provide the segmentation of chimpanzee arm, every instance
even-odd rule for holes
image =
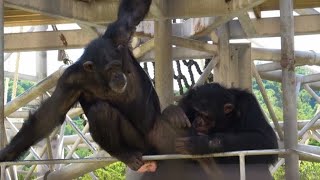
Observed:
[[[235,151],[240,150],[268,149],[277,148],[277,144],[271,139],[261,133],[257,132],[241,132],[239,133],[217,133],[210,136],[195,136],[184,138],[178,138],[176,141],[176,148],[180,153],[201,154],[217,152]]]
[[[34,113],[30,114],[29,118],[25,122],[20,130],[16,136],[11,140],[10,144],[0,151],[0,161],[10,161],[15,160],[24,152],[31,146],[36,143],[43,138],[50,134],[56,126],[60,125],[64,120],[67,112],[77,100],[80,93],[80,91],[73,88],[68,82],[72,82],[69,80],[75,75],[70,71],[69,67],[59,80],[55,90],[51,97],[41,104],[41,105]]]
[[[170,125],[171,125],[175,128],[190,128],[191,126],[191,124],[188,118],[181,107],[174,105],[168,105],[170,106],[166,107],[162,113],[162,116],[161,116],[164,120],[168,121]]]
[[[135,27],[141,22],[148,12],[152,0],[121,0],[118,12],[118,17],[116,21],[109,25],[107,30],[103,36],[109,38],[113,39],[116,44],[127,45],[132,35],[135,30]]]

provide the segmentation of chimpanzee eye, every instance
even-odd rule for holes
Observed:
[[[116,69],[121,68],[122,64],[120,61],[116,60],[113,61],[106,65],[105,70],[108,71],[114,69]]]

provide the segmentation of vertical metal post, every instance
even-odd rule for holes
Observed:
[[[246,176],[245,165],[245,156],[243,154],[239,154],[240,169],[240,180],[246,180]]]
[[[1,81],[0,86],[0,148],[1,150],[4,146],[5,133],[4,120],[4,1],[2,0],[0,0],[0,83]],[[4,166],[1,166],[1,176],[0,178],[3,179],[5,178],[5,170]]]
[[[161,109],[163,109],[169,104],[173,102],[173,75],[172,52],[172,44],[171,40],[172,32],[172,24],[170,19],[166,20],[159,20],[155,22],[155,43],[156,41],[155,50],[155,80],[156,90],[159,96],[161,105]]]
[[[284,142],[285,148],[289,150],[297,148],[298,135],[297,122],[297,109],[296,78],[295,72],[294,49],[294,31],[293,8],[293,4],[292,0],[280,0],[280,17],[281,39],[281,55],[282,77],[283,106],[284,132]],[[299,156],[295,153],[292,152],[285,156],[285,164],[286,180],[294,180],[299,179],[299,165],[298,167]]]
[[[3,0],[0,0],[0,81],[1,79],[0,88],[0,129],[0,148],[3,148],[4,146],[4,105],[4,7],[3,3],[4,4]]]

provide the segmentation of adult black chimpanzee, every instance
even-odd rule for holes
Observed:
[[[245,91],[233,88],[229,89],[225,88],[218,84],[214,83],[200,86],[190,90],[179,102],[178,106],[183,109],[190,121],[191,130],[188,137],[181,137],[176,139],[176,151],[185,154],[203,154],[217,152],[235,151],[242,150],[273,149],[278,148],[277,142],[277,138],[273,130],[266,120],[262,111],[257,101],[253,95]],[[140,176],[130,171],[128,180],[140,180],[159,179],[163,178],[168,179],[172,179],[179,178],[191,180],[198,176],[198,179],[213,179],[206,175],[199,164],[196,164],[191,161],[164,161],[159,163],[159,167],[155,173],[146,173]],[[246,157],[246,176],[248,180],[267,180],[272,179],[268,166],[276,160],[277,156],[273,155],[267,156],[250,156]],[[231,180],[236,180],[240,178],[239,167],[239,157],[227,157],[225,158],[213,158],[217,164],[217,170],[221,173],[218,179]],[[181,125],[181,121],[171,122],[174,124]]]
[[[152,129],[157,118],[161,114],[158,97],[148,76],[139,65],[133,56],[128,46],[131,36],[139,22],[144,18],[150,7],[151,0],[122,0],[120,4],[117,20],[108,27],[104,35],[94,40],[86,47],[84,52],[78,61],[66,69],[66,70],[60,78],[52,97],[48,99],[33,113],[32,113],[19,132],[5,148],[0,151],[0,161],[10,161],[15,160],[32,145],[51,133],[55,127],[63,123],[66,113],[72,107],[78,100],[89,120],[90,127],[90,131],[94,140],[105,150],[115,157],[127,164],[131,169],[136,170],[143,166],[142,154],[150,151],[150,146],[147,139],[148,135]]]

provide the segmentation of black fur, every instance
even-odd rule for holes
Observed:
[[[139,65],[133,56],[128,46],[129,41],[136,25],[142,20],[148,11],[150,6],[151,0],[122,0],[120,4],[118,18],[115,22],[110,25],[104,35],[94,40],[86,47],[84,52],[78,61],[66,69],[66,70],[60,78],[52,97],[46,100],[29,118],[24,124],[20,131],[12,140],[9,145],[0,151],[0,161],[10,161],[15,160],[32,145],[51,133],[55,127],[63,123],[66,113],[72,107],[78,100],[88,118],[90,126],[90,131],[94,140],[105,150],[120,160],[126,163],[134,170],[138,169],[143,163],[141,159],[142,154],[146,152],[150,152],[150,147],[147,141],[148,135],[152,129],[156,119],[160,114],[160,107],[158,97],[148,76]]]
[[[225,88],[218,84],[214,83],[201,86],[189,91],[182,99],[179,103],[179,106],[183,108],[192,123],[199,115],[199,110],[208,116],[207,117],[214,125],[205,136],[197,136],[191,137],[188,143],[185,143],[185,147],[178,147],[183,149],[185,148],[192,154],[246,150],[271,149],[277,149],[278,147],[276,135],[272,128],[267,121],[255,97],[250,93],[246,91],[234,88],[229,89]],[[277,156],[273,156],[249,156],[245,159],[247,163],[272,163],[276,160]],[[215,159],[219,162],[224,163],[233,163],[238,162],[238,157],[234,158],[231,157],[227,158]],[[225,114],[224,109],[223,110],[225,104],[232,104],[234,108],[231,113]]]

